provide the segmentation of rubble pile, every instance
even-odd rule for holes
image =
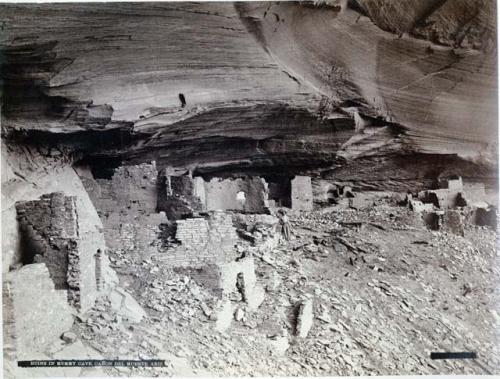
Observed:
[[[108,356],[166,357],[167,367],[129,369],[128,373],[148,375],[180,373],[223,375],[385,375],[394,373],[417,374],[453,373],[482,374],[498,372],[500,365],[498,348],[490,331],[498,326],[500,311],[496,308],[499,294],[494,285],[500,274],[493,262],[498,258],[495,248],[495,232],[488,228],[473,226],[466,228],[464,236],[428,229],[423,221],[407,208],[397,205],[397,198],[382,196],[373,207],[357,210],[340,205],[316,211],[291,213],[292,237],[290,241],[281,240],[273,249],[254,255],[256,279],[265,288],[265,296],[259,307],[251,309],[237,290],[225,295],[217,289],[216,268],[195,269],[166,267],[151,259],[140,259],[139,254],[126,265],[117,269],[123,286],[137,299],[147,315],[139,323],[124,319],[112,310],[109,302],[98,305],[78,325],[84,343]],[[457,350],[482,352],[478,361],[434,361],[429,358],[430,351]],[[239,225],[253,235],[277,234],[275,224],[259,222],[259,217],[238,215]],[[255,248],[255,242],[241,239],[237,248],[244,252]]]

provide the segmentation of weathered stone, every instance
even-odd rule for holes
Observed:
[[[443,209],[448,209],[456,207],[456,202],[458,194],[459,193],[449,189],[437,189],[433,190],[425,191],[419,194],[419,198],[422,202],[426,203],[430,203],[438,208]]]
[[[56,290],[49,275],[49,271],[44,263],[25,265],[18,270],[8,273],[3,287],[4,331],[4,345],[14,344],[18,358],[23,357],[31,360],[30,354],[41,351],[54,341],[59,339],[62,333],[68,330],[73,323],[72,311],[66,300],[67,294],[66,290]]]
[[[410,209],[417,213],[428,212],[432,212],[434,209],[434,204],[430,203],[423,203],[422,201],[416,200],[410,198],[408,201]]]
[[[309,211],[313,210],[313,196],[311,178],[306,176],[296,176],[291,182],[291,193],[292,209],[302,211]]]
[[[279,336],[275,336],[267,340],[270,347],[271,353],[280,356],[285,354],[288,349],[290,345],[288,340],[288,336],[285,334],[286,335]]]
[[[68,332],[63,333],[61,337],[62,340],[67,343],[72,343],[76,341],[77,340],[77,336],[75,333],[71,332],[68,331]]]
[[[220,332],[224,331],[230,327],[233,318],[233,314],[232,305],[230,300],[224,300],[221,306],[216,312],[216,322],[215,326],[216,330],[220,331]]]
[[[238,239],[231,215],[218,211],[213,211],[207,219],[201,217],[184,219],[176,221],[177,228],[175,236],[180,245],[171,248],[164,254],[159,254],[155,256],[165,264],[175,267],[192,267],[201,268],[226,261],[226,257],[234,258],[234,247]]]
[[[212,310],[205,304],[207,303],[202,302],[200,305],[201,308],[203,312],[206,317],[210,317],[212,314]]]
[[[355,209],[359,209],[373,205],[373,200],[372,198],[363,196],[363,194],[359,194],[358,196],[354,197],[347,197],[348,201],[349,207]]]
[[[351,187],[349,186],[344,186],[342,189],[342,195],[347,198],[354,198],[355,196],[353,191]]]
[[[297,336],[302,338],[306,338],[313,324],[313,305],[312,300],[308,299],[302,302],[299,306],[298,315],[297,314],[296,332]]]
[[[247,297],[246,301],[250,310],[255,310],[261,305],[265,298],[265,292],[263,288],[260,285],[256,284],[250,292]]]
[[[319,179],[313,178],[312,181],[313,196],[314,202],[323,205],[333,204],[337,203],[337,200],[340,195],[339,190],[335,184],[330,181]]]
[[[271,273],[266,286],[266,291],[271,292],[273,292],[277,290],[281,284],[282,283],[281,276],[275,271],[274,271]]]
[[[223,294],[229,294],[239,292],[242,300],[246,302],[249,308],[253,310],[257,309],[264,299],[265,292],[261,286],[257,284],[257,280],[255,274],[255,269],[253,257],[246,257],[236,261],[230,262],[220,266],[220,271],[221,275],[220,280],[220,284]]]
[[[193,216],[193,213],[203,210],[204,201],[201,197],[205,193],[199,194],[199,179],[203,182],[203,178],[192,178],[191,174],[177,175],[171,175],[171,170],[168,168],[163,170],[159,173],[158,180],[158,200],[157,209],[165,211],[169,219],[175,220]]]
[[[241,321],[245,315],[245,313],[242,308],[237,308],[234,314],[234,319],[237,321]]]
[[[496,230],[497,226],[497,211],[495,207],[491,206],[485,207],[477,207],[475,214],[475,224],[482,226],[488,226]]]
[[[267,183],[263,178],[257,177],[250,177],[248,178],[226,179],[220,179],[216,178],[204,183],[204,195],[199,195],[205,199],[204,209],[209,211],[212,210],[236,210],[248,212],[263,212],[267,206],[268,192]]]
[[[442,228],[443,230],[459,235],[464,236],[464,218],[460,211],[454,210],[448,210],[443,214]]]
[[[452,192],[458,192],[462,191],[463,187],[463,182],[461,177],[455,177],[457,178],[449,179],[440,179],[438,182],[439,188],[445,189],[449,189],[451,193]]]
[[[109,295],[109,299],[111,303],[111,309],[116,312],[120,316],[129,320],[133,322],[140,322],[146,315],[145,311],[142,308],[133,297],[120,287],[116,287]]]

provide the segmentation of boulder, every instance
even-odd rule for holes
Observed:
[[[232,305],[230,300],[225,300],[217,311],[216,314],[216,330],[220,332],[224,331],[230,327],[233,318],[233,314]]]
[[[245,313],[242,308],[238,308],[234,314],[234,319],[237,321],[241,321],[245,315]]]
[[[68,331],[68,332],[63,333],[61,337],[62,340],[67,343],[72,343],[76,341],[77,339],[77,337],[75,333],[71,332]]]
[[[120,287],[116,287],[109,295],[109,299],[111,303],[111,308],[119,315],[133,322],[140,322],[142,318],[146,316],[146,313],[133,297]]]
[[[311,298],[303,301],[300,303],[299,308],[297,319],[296,330],[296,335],[301,338],[306,338],[312,326],[313,322],[313,304]]]

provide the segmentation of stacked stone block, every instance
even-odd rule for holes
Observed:
[[[221,264],[234,254],[234,246],[237,239],[236,231],[232,223],[232,215],[221,212],[215,212],[210,215],[208,220],[201,218],[194,218],[176,221],[177,225],[176,238],[180,244],[179,246],[165,251],[155,257],[160,260],[165,264],[174,267],[203,267],[207,265]]]
[[[92,306],[97,296],[97,286],[95,254],[98,249],[104,250],[105,246],[101,231],[95,228],[93,224],[88,222],[88,211],[84,205],[80,204],[75,196],[66,196],[61,192],[49,193],[36,200],[16,203],[18,218],[23,237],[24,255],[23,259],[25,264],[38,263],[45,263],[56,289],[67,290],[68,303],[79,310],[86,310]]]
[[[230,249],[234,246],[234,244],[237,239],[236,229],[234,228],[231,214],[227,214],[223,212],[214,212],[211,216],[209,220],[210,226],[210,237],[212,245],[219,245],[223,250]]]
[[[107,232],[108,236],[112,233],[111,236],[112,240],[110,246],[125,251],[136,251],[144,255],[149,255],[157,253],[162,250],[161,235],[161,225],[167,222],[166,216],[161,214],[154,214],[146,216],[141,216],[131,222],[121,223],[117,226],[118,230],[118,234],[112,230]]]
[[[99,292],[103,289],[102,277],[103,272],[103,254],[101,250],[100,249],[96,252],[95,257],[95,265],[96,283],[96,287]]]
[[[122,166],[116,169],[111,181],[112,191],[112,196],[118,206],[125,207],[136,210],[140,213],[147,214],[156,212],[157,198],[157,178],[158,174],[155,162],[150,164],[143,164],[132,166]]]
[[[176,221],[177,225],[176,239],[182,243],[186,248],[191,249],[200,249],[205,247],[208,243],[208,237],[209,229],[208,222],[203,218],[190,218],[192,219],[180,220]]]
[[[44,195],[38,200],[17,203],[16,207],[19,223],[25,239],[31,240],[31,248],[36,247],[37,251],[32,253],[36,262],[42,262],[46,264],[52,279],[57,289],[70,289],[70,301],[74,306],[79,304],[79,274],[78,254],[76,250],[78,235],[77,219],[75,208],[75,197],[67,196],[60,192]]]
[[[123,166],[118,168],[110,180],[104,179],[86,179],[84,183],[103,223],[106,242],[109,249],[136,252],[146,255],[155,254],[162,250],[161,231],[161,225],[168,221],[164,212],[156,213],[158,189],[157,184],[158,173],[155,162],[133,166]]]

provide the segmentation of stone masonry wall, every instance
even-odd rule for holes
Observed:
[[[158,189],[157,182],[158,174],[155,163],[132,166],[124,166],[117,169],[111,179],[94,179],[90,177],[83,177],[82,180],[96,208],[104,226],[104,234],[108,249],[127,251],[136,251],[146,255],[154,254],[161,251],[161,225],[169,221],[164,213],[156,211],[157,205]]]
[[[256,177],[226,179],[214,178],[207,182],[200,177],[192,178],[189,174],[178,176],[169,176],[165,173],[160,174],[158,208],[165,211],[170,219],[178,219],[188,217],[197,212],[203,211],[230,210],[261,213],[268,207],[268,186],[264,178]],[[244,193],[244,200],[238,199],[238,193]]]
[[[149,164],[142,164],[134,166],[124,166],[117,168],[111,179],[95,179],[90,176],[82,176],[81,179],[87,191],[101,218],[104,219],[120,210],[122,214],[128,215],[132,218],[134,214],[146,214],[156,213],[157,199],[157,172],[155,162]]]
[[[75,206],[75,198],[66,196],[60,192],[44,195],[38,200],[17,203],[16,207],[19,221],[24,239],[35,240],[39,250],[35,252],[32,261],[45,263],[57,290],[69,288],[70,303],[76,306],[79,302],[79,257],[76,249],[78,236]],[[31,260],[31,256],[26,259]]]
[[[111,180],[111,184],[113,191],[113,198],[119,206],[127,207],[129,209],[133,208],[146,214],[155,213],[157,202],[157,178],[158,174],[155,162],[149,164],[142,164],[134,166],[124,166],[117,168]]]
[[[77,309],[84,310],[90,308],[94,303],[97,296],[97,284],[95,255],[98,250],[104,251],[105,247],[102,235],[86,217],[88,210],[78,205],[77,196],[66,196],[61,192],[45,194],[38,200],[16,203],[19,224],[27,247],[25,255],[30,254],[24,263],[45,263],[48,269],[56,289],[68,289],[68,302]]]
[[[459,206],[470,205],[482,202],[486,199],[486,195],[484,185],[481,183],[463,183],[462,179],[460,178],[447,180],[443,179],[439,181],[440,188],[432,190],[422,191],[418,194],[419,199],[426,203],[431,203],[441,209],[451,209]]]
[[[176,239],[180,242],[179,246],[167,250],[160,254],[156,255],[157,259],[172,267],[202,267],[208,265],[219,264],[230,258],[234,251],[234,246],[237,240],[236,230],[233,225],[231,215],[220,212],[213,212],[208,219],[202,218],[194,218],[177,221]]]
[[[227,213],[221,212],[213,212],[210,216],[209,221],[210,229],[209,233],[211,246],[216,249],[220,249],[222,251],[226,254],[232,252],[234,245],[238,238],[235,227],[233,226],[232,215]]]
[[[79,248],[83,251],[88,251],[89,260],[99,247],[103,252],[101,280],[103,291],[114,285],[116,277],[111,269],[106,255],[102,224],[92,203],[77,173],[72,166],[72,160],[65,157],[46,157],[38,149],[29,146],[3,145],[3,139],[1,152],[2,160],[2,278],[4,327],[3,331],[4,353],[8,350],[9,356],[15,355],[19,359],[34,359],[49,346],[60,339],[61,333],[69,329],[76,311],[68,303],[67,289],[57,290],[45,263],[28,263],[25,254],[30,251],[23,249],[25,243],[22,229],[15,204],[34,200],[39,201],[42,195],[61,191],[67,197],[74,197],[74,205],[77,215],[80,240]],[[38,234],[39,242],[31,241],[35,251],[43,251],[50,242]],[[80,312],[92,301],[83,297]],[[86,291],[85,282],[80,284],[82,292],[93,295],[93,291]],[[90,281],[95,280],[83,270],[82,277]],[[35,228],[31,232],[35,236]],[[38,221],[32,225],[39,225]]]
[[[198,196],[205,199],[204,208],[209,211],[216,210],[232,210],[248,212],[263,213],[268,205],[268,189],[266,181],[262,178],[258,177],[252,177],[250,178],[224,179],[214,178],[208,182],[204,182],[204,194]],[[244,201],[238,200],[237,196],[239,192],[243,192],[245,197]]]
[[[291,201],[293,210],[308,211],[313,211],[313,196],[311,178],[307,176],[296,176],[291,182]]]
[[[175,220],[191,216],[195,212],[203,210],[204,201],[197,195],[197,186],[199,179],[203,182],[202,178],[193,178],[188,174],[177,176],[168,175],[166,168],[160,172],[158,179],[158,202],[157,206],[158,210],[165,211],[169,219]]]
[[[179,220],[175,223],[177,224],[176,239],[182,243],[186,248],[200,249],[205,248],[208,243],[209,239],[209,225],[207,221],[203,218],[192,218],[184,220]]]

